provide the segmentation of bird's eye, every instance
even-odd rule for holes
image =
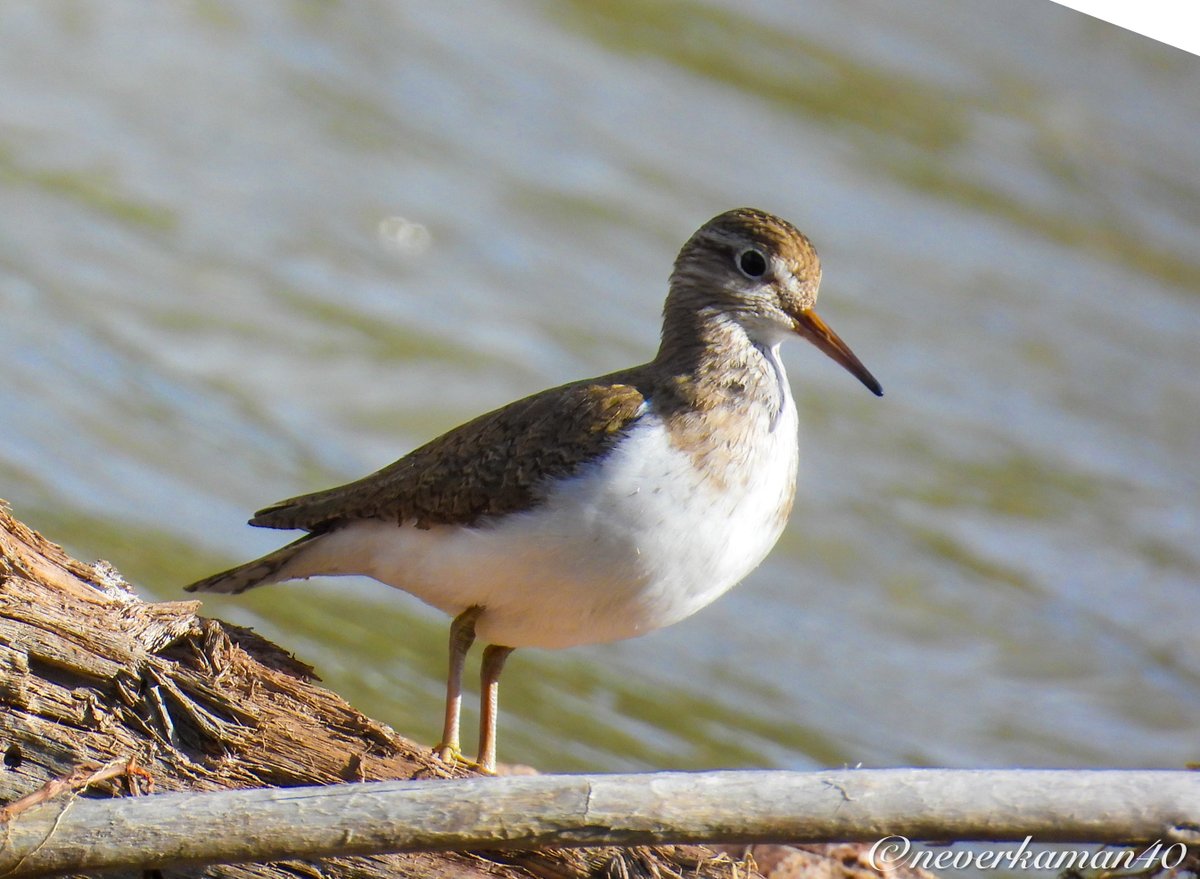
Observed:
[[[760,278],[765,274],[767,267],[766,257],[759,251],[753,248],[742,251],[737,258],[737,264],[741,272],[749,278]]]

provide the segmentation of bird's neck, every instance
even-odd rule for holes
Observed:
[[[660,347],[653,364],[663,381],[671,385],[686,405],[702,410],[760,404],[777,411],[783,408],[790,397],[785,375],[778,357],[778,341],[773,339],[755,340],[743,326],[724,311],[710,307],[689,307],[690,303],[669,300],[666,308]]]

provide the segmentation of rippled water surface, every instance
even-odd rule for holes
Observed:
[[[710,215],[746,203],[784,214],[812,236],[824,257],[823,313],[888,389],[879,401],[809,346],[794,342],[784,354],[802,413],[803,466],[798,506],[775,554],[738,589],[690,621],[636,641],[556,652],[518,651],[505,674],[500,758],[557,770],[854,764],[1176,766],[1195,759],[1200,713],[1200,165],[1200,60],[1047,2],[790,2],[236,3],[207,0],[189,4],[43,2],[0,6],[0,484],[16,513],[84,558],[108,558],[151,597],[178,598],[181,584],[279,545],[282,535],[245,527],[247,514],[271,501],[359,476],[472,415],[543,387],[643,361],[654,351],[668,268],[680,243]],[[207,598],[206,612],[256,627],[317,666],[324,680],[367,712],[428,743],[439,734],[446,620],[404,595],[364,579],[270,587],[239,599]]]

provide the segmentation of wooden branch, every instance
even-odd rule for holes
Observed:
[[[1200,774],[1185,771],[953,770],[894,769],[821,772],[745,771],[612,775],[476,778],[438,782],[387,782],[154,796],[132,799],[45,804],[19,816],[8,826],[0,874],[22,876],[136,866],[155,867],[385,852],[721,842],[872,841],[898,834],[914,840],[983,840],[1144,844],[1200,841]]]
[[[149,774],[137,767],[135,761],[131,758],[127,760],[115,760],[104,766],[85,764],[78,767],[66,776],[48,781],[43,786],[0,809],[0,827],[7,824],[20,814],[36,806],[53,799],[63,792],[83,790],[91,785],[119,777],[137,778],[141,773],[150,782]],[[0,862],[4,852],[0,848]]]

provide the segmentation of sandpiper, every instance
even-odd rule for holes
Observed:
[[[187,590],[236,593],[265,584],[322,575],[366,575],[411,594],[452,616],[445,720],[438,756],[460,762],[459,727],[462,670],[475,637],[488,643],[482,658],[479,770],[494,772],[498,681],[505,660],[516,647],[557,648],[629,638],[678,622],[712,602],[751,572],[775,545],[792,508],[798,463],[798,419],[778,348],[785,336],[802,335],[881,396],[881,386],[848,347],[813,311],[821,275],[818,255],[809,240],[789,223],[757,209],[736,209],[709,220],[686,242],[673,265],[658,354],[644,365],[540,392],[469,421],[377,472],[347,485],[283,501],[257,512],[250,525],[309,532],[276,552],[187,586]]]

